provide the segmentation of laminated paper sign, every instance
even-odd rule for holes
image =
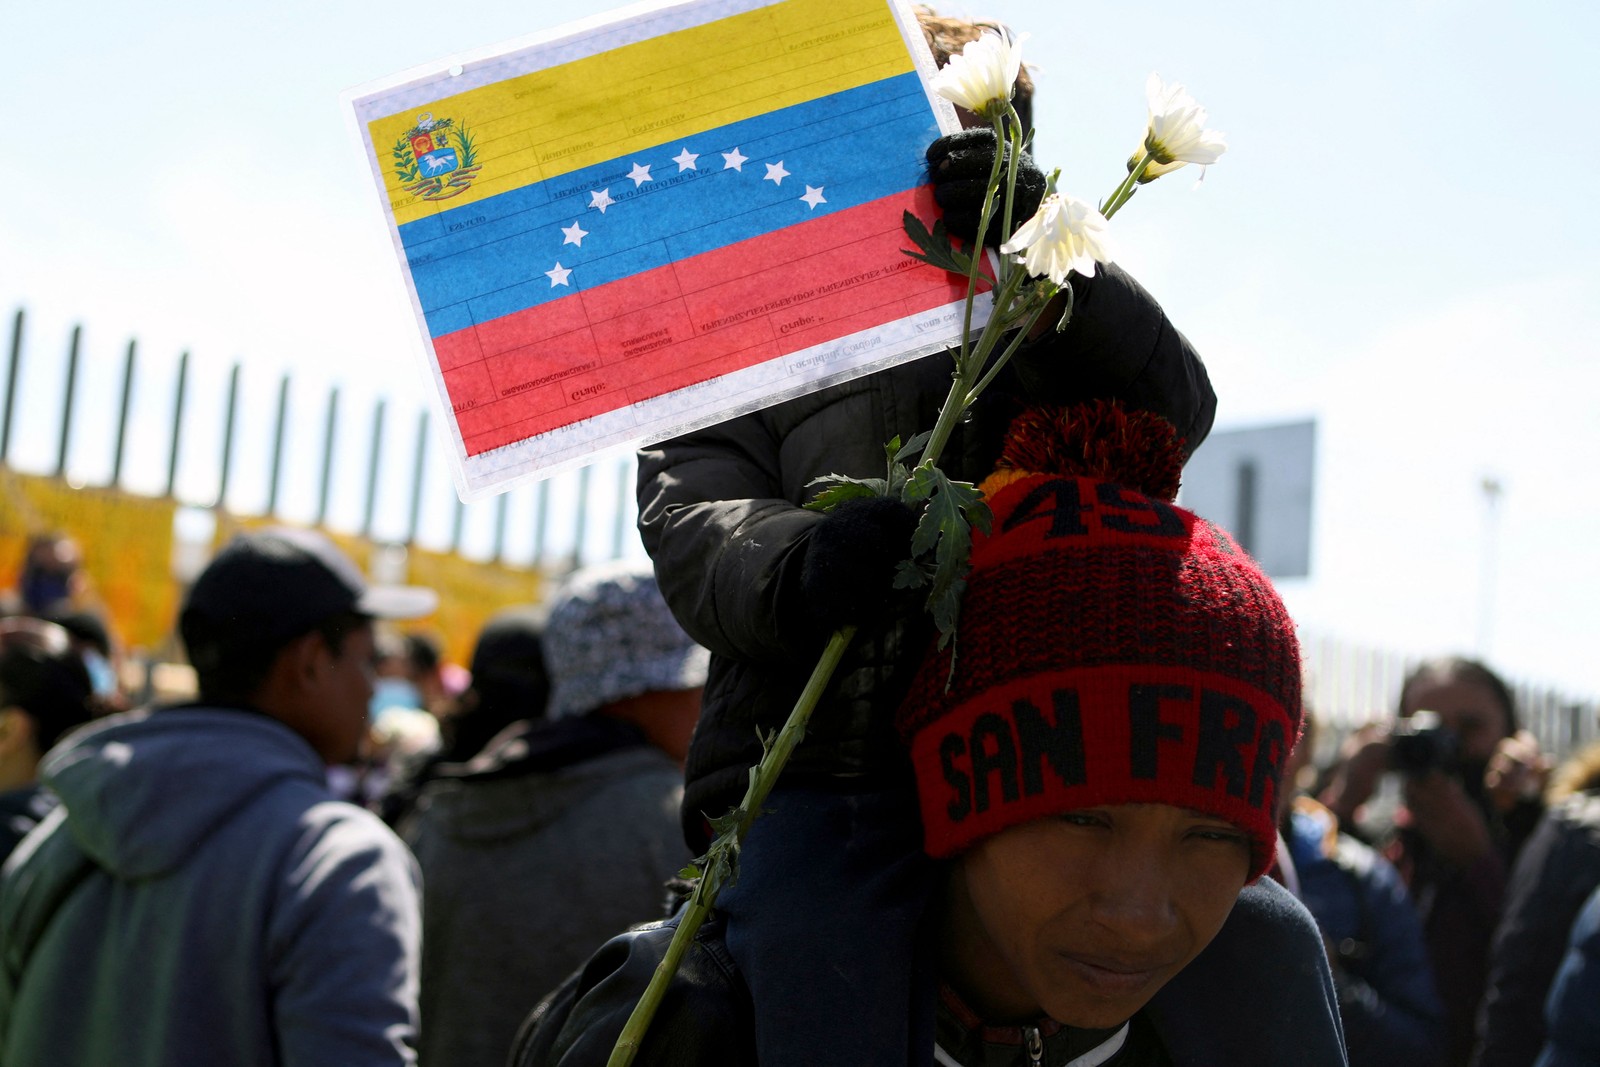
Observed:
[[[909,209],[930,224],[936,217],[922,161],[927,144],[956,125],[953,110],[926,87],[934,67],[912,13],[891,0],[700,0],[690,3],[637,7],[354,91],[347,97],[374,177],[451,435],[457,488],[469,500],[586,461],[601,450],[658,440],[949,346],[959,338],[964,281],[907,256],[901,214]]]

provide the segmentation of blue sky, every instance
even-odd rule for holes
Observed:
[[[1281,586],[1304,631],[1405,652],[1481,651],[1514,675],[1600,693],[1600,504],[1596,501],[1600,389],[1600,214],[1594,203],[1600,148],[1587,121],[1600,88],[1600,8],[1574,0],[1491,5],[1477,0],[1326,4],[998,1],[945,11],[996,16],[1033,35],[1025,47],[1039,85],[1037,156],[1078,196],[1105,196],[1143,128],[1143,83],[1150,70],[1188,85],[1232,147],[1197,188],[1193,168],[1144,188],[1114,224],[1121,262],[1147,285],[1204,355],[1221,399],[1220,429],[1315,417],[1319,424],[1312,577]],[[135,335],[156,372],[191,350],[196,396],[218,388],[232,360],[245,363],[246,430],[270,424],[278,374],[291,369],[309,401],[295,448],[319,448],[321,394],[335,383],[355,410],[386,394],[408,432],[425,387],[374,197],[339,105],[340,91],[402,70],[612,7],[597,0],[556,5],[288,2],[245,6],[163,0],[139,8],[91,0],[77,5],[6,5],[7,60],[0,72],[9,153],[0,173],[0,310],[30,309],[27,407],[51,408],[50,363],[75,319],[87,326],[82,410],[107,411],[127,337]],[[128,483],[153,490],[164,480],[166,399],[139,398]],[[36,430],[13,447],[22,466],[45,468],[55,446]],[[178,489],[202,500],[217,472],[189,463]],[[1503,484],[1492,540],[1481,481]],[[450,515],[440,464],[429,512]],[[289,486],[285,505],[307,510],[311,488]],[[93,482],[110,462],[83,460],[82,476]],[[334,516],[353,514],[353,490],[340,493]],[[409,477],[409,444],[390,453]]]

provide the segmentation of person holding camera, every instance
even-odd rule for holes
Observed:
[[[1513,697],[1505,682],[1480,661],[1454,657],[1423,662],[1410,672],[1402,685],[1396,722],[1366,726],[1351,736],[1319,797],[1345,827],[1362,828],[1361,810],[1374,795],[1386,771],[1401,775],[1403,802],[1390,825],[1376,834],[1378,846],[1403,874],[1423,924],[1429,957],[1445,1009],[1446,1067],[1465,1067],[1473,1051],[1475,1015],[1486,983],[1489,945],[1503,907],[1507,870],[1542,813],[1541,792],[1550,767],[1531,734],[1518,728]]]

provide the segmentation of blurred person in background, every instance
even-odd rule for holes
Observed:
[[[420,930],[416,865],[396,836],[369,812],[335,801],[327,788],[326,766],[351,759],[366,729],[373,684],[373,619],[426,615],[437,601],[429,589],[367,586],[358,569],[325,536],[284,528],[240,535],[218,553],[187,592],[178,627],[200,685],[198,702],[108,717],[73,733],[43,761],[40,781],[62,801],[18,847],[0,877],[0,1062],[31,1067],[231,1067],[275,1064],[392,1067],[414,1063]]]
[[[1548,810],[1519,855],[1510,875],[1504,914],[1492,944],[1488,981],[1479,1021],[1479,1045],[1474,1062],[1479,1067],[1531,1067],[1545,1042],[1545,1002],[1568,947],[1568,932],[1590,893],[1600,885],[1600,745],[1592,745],[1567,760],[1554,775],[1547,793]],[[1600,997],[1588,1002],[1591,1016],[1600,1020]]]
[[[66,732],[92,719],[96,709],[90,674],[66,631],[55,624],[25,617],[0,620],[0,861],[9,856],[20,840],[40,822],[55,805],[54,795],[41,789],[37,779],[40,760]]]
[[[541,636],[550,689],[546,716],[530,706],[528,719],[503,730],[469,762],[439,766],[403,829],[423,869],[422,1063],[436,1067],[500,1067],[529,1006],[554,988],[608,937],[662,914],[667,885],[691,859],[679,829],[683,761],[698,712],[708,656],[674,621],[647,565],[619,563],[579,570],[554,594]],[[498,679],[527,686],[532,648],[512,628],[475,657],[476,676],[493,696]],[[511,659],[509,673],[500,674],[498,654]]]
[[[120,672],[122,658],[102,615],[92,609],[79,609],[52,614],[49,619],[67,631],[74,649],[82,658],[90,676],[92,686],[102,714],[126,710],[130,703],[121,683]]]
[[[515,724],[543,720],[550,686],[541,642],[547,613],[541,605],[528,605],[508,609],[491,618],[480,633],[471,659],[470,682],[440,721],[436,745],[401,762],[378,810],[388,824],[402,829],[423,788],[445,767],[466,762],[485,748],[502,731]]]
[[[82,568],[82,550],[74,539],[57,530],[32,536],[28,542],[18,579],[17,592],[24,613],[41,616],[78,607],[87,593],[88,579]]]
[[[1280,844],[1274,875],[1308,907],[1323,935],[1337,993],[1350,1067],[1434,1067],[1443,1048],[1443,1013],[1418,918],[1399,872],[1371,847],[1342,831],[1333,812],[1299,790],[1316,744],[1317,722],[1309,710],[1304,719],[1304,732],[1286,764],[1279,820]]]
[[[1359,730],[1347,742],[1319,798],[1346,827],[1363,827],[1359,812],[1375,794],[1385,773],[1394,770],[1401,776],[1403,801],[1390,826],[1376,829],[1379,848],[1400,870],[1422,922],[1434,975],[1445,1009],[1446,1067],[1467,1067],[1475,1044],[1475,1019],[1487,982],[1489,945],[1504,908],[1507,872],[1543,811],[1541,796],[1549,766],[1531,733],[1519,729],[1511,690],[1497,674],[1477,660],[1451,657],[1426,661],[1412,670],[1402,684],[1396,721]]]
[[[425,710],[437,716],[443,716],[466,683],[460,667],[446,662],[439,640],[420,632],[380,634],[380,656],[375,707],[401,706]]]

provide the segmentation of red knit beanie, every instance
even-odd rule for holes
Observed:
[[[1281,771],[1301,724],[1301,673],[1295,629],[1270,581],[1224,530],[1169,502],[1175,497],[1183,454],[1171,425],[1153,414],[1125,412],[1111,401],[1029,411],[1013,422],[999,469],[981,486],[993,514],[992,534],[976,533],[955,642],[926,656],[897,719],[915,768],[929,855],[945,858],[1009,826],[1068,810],[1126,803],[1161,803],[1198,810],[1234,823],[1251,835],[1252,880],[1272,865],[1276,840],[1274,810]]]

